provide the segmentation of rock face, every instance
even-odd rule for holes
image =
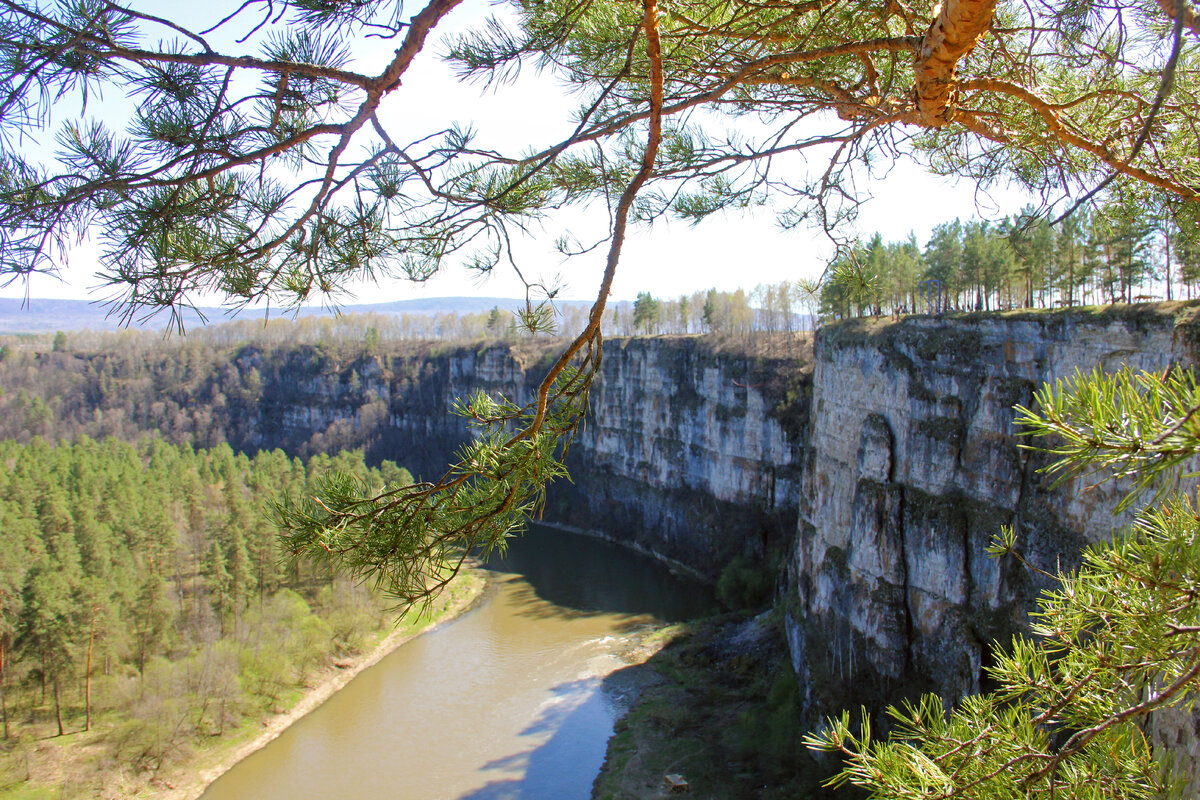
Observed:
[[[588,527],[680,563],[713,581],[733,556],[743,555],[755,561],[789,542],[796,525],[808,391],[807,350],[797,350],[794,355],[763,358],[714,352],[711,346],[693,337],[620,340],[606,344],[600,375],[591,395],[591,413],[567,460],[574,483],[555,485],[547,512],[549,519]]]
[[[799,528],[793,547],[784,604],[789,644],[810,725],[843,708],[864,704],[873,708],[930,690],[952,699],[987,687],[981,671],[990,661],[992,641],[1008,642],[1045,583],[1009,558],[996,560],[984,550],[1003,524],[1016,528],[1019,548],[1032,563],[1051,572],[1074,565],[1082,545],[1108,537],[1119,522],[1111,516],[1119,491],[1109,483],[1092,489],[1079,480],[1052,489],[1041,456],[1018,448],[1012,405],[1031,406],[1034,389],[1083,369],[1129,367],[1150,370],[1193,359],[1193,328],[1164,313],[1058,314],[1020,317],[969,317],[946,321],[912,318],[892,324],[851,321],[822,329],[815,343],[812,412],[802,483]]]
[[[256,439],[242,446],[273,448],[304,454],[354,447],[366,447],[370,460],[390,459],[409,469],[414,475],[428,479],[440,478],[457,447],[471,435],[464,420],[450,412],[455,399],[479,391],[501,393],[511,397],[528,397],[532,391],[527,382],[535,379],[531,367],[542,358],[541,350],[519,350],[499,345],[436,351],[427,344],[400,354],[358,355],[351,359],[339,359],[307,346],[266,357],[251,348],[242,351],[236,360],[243,372],[252,367],[263,376],[261,398],[253,412],[259,416]]]
[[[796,527],[804,433],[807,428],[808,360],[811,349],[798,342],[788,355],[761,357],[717,352],[720,342],[693,336],[608,341],[593,392],[590,417],[567,455],[572,481],[553,486],[544,518],[547,522],[588,529],[673,561],[712,581],[735,555],[759,559],[789,543]],[[306,453],[364,445],[373,459],[388,458],[429,480],[440,477],[456,448],[471,434],[462,420],[449,412],[455,399],[482,390],[529,402],[555,351],[495,345],[338,360],[305,347],[266,359],[253,350],[243,350],[236,359],[242,373],[254,368],[262,377],[261,401],[254,409],[256,439],[241,444]]]

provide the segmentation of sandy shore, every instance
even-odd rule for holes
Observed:
[[[171,800],[196,800],[213,782],[239,762],[270,743],[292,724],[321,705],[362,671],[374,665],[403,644],[452,620],[471,608],[482,595],[486,581],[478,572],[467,577],[471,582],[467,587],[453,593],[446,608],[438,612],[433,620],[417,629],[395,631],[384,639],[371,651],[348,663],[343,661],[340,667],[329,666],[313,677],[314,686],[288,711],[274,715],[263,722],[262,732],[254,738],[222,754],[215,763],[209,763],[209,757],[201,755],[185,770],[173,771],[171,775],[159,775],[157,791],[145,796]]]

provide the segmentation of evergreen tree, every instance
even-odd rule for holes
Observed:
[[[713,331],[717,329],[716,311],[716,299],[717,293],[715,287],[706,293],[702,310],[702,323],[707,331]]]
[[[10,730],[7,694],[15,637],[19,631],[24,611],[23,600],[29,566],[38,562],[43,556],[35,522],[28,516],[22,517],[19,508],[12,503],[0,503],[0,613],[0,723],[5,741],[10,737]],[[19,485],[14,485],[15,490],[20,491]]]
[[[642,292],[637,295],[634,305],[633,314],[633,321],[635,328],[640,329],[643,333],[648,334],[655,331],[659,323],[660,309],[658,301],[647,292]]]
[[[227,567],[227,559],[221,544],[214,538],[201,565],[201,573],[206,587],[211,596],[215,598],[217,615],[221,622],[222,635],[225,633],[225,611],[230,603],[232,580]]]
[[[1086,216],[1077,212],[1064,220],[1055,228],[1057,237],[1054,248],[1056,255],[1056,273],[1058,277],[1057,288],[1067,307],[1075,306],[1080,298],[1078,290],[1087,277],[1084,268],[1084,238],[1083,231],[1086,225]]]
[[[1013,253],[1014,273],[1019,280],[1022,288],[1022,306],[1047,305],[1040,297],[1048,284],[1049,271],[1053,266],[1053,235],[1047,222],[1032,206],[1028,206],[1007,225],[1007,237]]]
[[[1175,257],[1178,268],[1180,281],[1186,286],[1187,298],[1192,300],[1194,288],[1200,288],[1200,203],[1173,203],[1170,207],[1177,233],[1174,238],[1175,248]]]
[[[503,324],[503,317],[498,307],[494,306],[489,313],[487,323],[487,330],[494,336],[498,336],[502,332]]]
[[[1148,239],[1153,226],[1146,207],[1145,197],[1141,193],[1119,192],[1110,196],[1107,201],[1096,213],[1101,218],[1105,237],[1103,244],[1105,249],[1113,295],[1125,302],[1134,302],[1142,292],[1139,288],[1153,276],[1153,270]]]
[[[78,628],[79,616],[73,595],[75,588],[70,580],[71,574],[62,563],[49,556],[31,570],[24,589],[22,616],[18,627],[17,646],[27,657],[36,663],[44,703],[47,684],[52,689],[58,736],[65,734],[62,710],[62,683],[69,679],[75,661],[79,640]]]
[[[138,674],[144,678],[148,659],[166,644],[174,614],[173,608],[167,597],[166,583],[161,576],[152,570],[148,570],[140,582],[132,610]]]
[[[927,268],[926,277],[940,281],[943,293],[947,298],[955,298],[964,287],[962,279],[963,260],[962,225],[959,220],[949,223],[942,223],[934,227],[924,253]]]

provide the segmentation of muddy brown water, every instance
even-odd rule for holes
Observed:
[[[462,617],[407,643],[358,677],[270,744],[236,765],[209,788],[201,800],[324,800],[328,798],[384,798],[398,800],[585,800],[603,760],[607,741],[629,695],[618,672],[624,665],[619,656],[634,634],[667,622],[695,617],[712,608],[711,592],[634,552],[606,542],[538,526],[512,543],[505,558],[492,561],[490,586],[480,604]]]

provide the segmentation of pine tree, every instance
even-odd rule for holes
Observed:
[[[79,617],[69,568],[49,555],[30,572],[23,594],[23,609],[18,631],[17,646],[29,659],[38,662],[43,701],[48,684],[52,690],[58,735],[65,735],[62,708],[62,682],[68,678],[75,661],[79,643],[78,626]]]
[[[715,287],[706,293],[704,303],[702,309],[702,322],[705,328],[709,331],[713,331],[717,330],[717,318],[716,299],[717,293]]]
[[[660,317],[660,303],[647,292],[640,292],[636,298],[633,310],[633,323],[635,328],[639,329],[645,334],[656,332]]]
[[[943,223],[934,227],[924,253],[925,261],[927,265],[927,277],[941,282],[943,294],[948,298],[956,298],[961,290],[965,288],[962,275],[963,261],[962,223],[958,220],[948,223]]]
[[[174,615],[172,606],[167,598],[166,585],[162,577],[153,570],[148,570],[140,582],[133,608],[133,623],[136,640],[136,653],[138,673],[144,678],[148,658],[166,642]]]

